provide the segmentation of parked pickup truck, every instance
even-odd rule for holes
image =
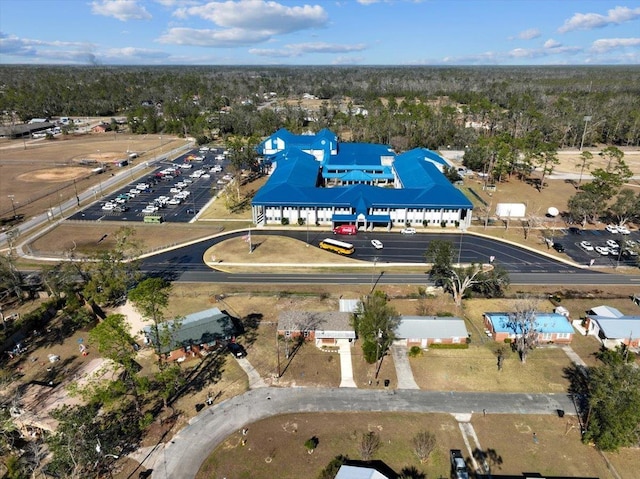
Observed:
[[[456,449],[450,450],[450,455],[452,474],[453,479],[469,479],[469,475],[467,467],[463,456],[460,450]]]

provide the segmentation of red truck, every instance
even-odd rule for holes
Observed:
[[[357,229],[356,225],[341,225],[334,228],[333,231],[334,234],[347,235],[353,235],[357,234]]]

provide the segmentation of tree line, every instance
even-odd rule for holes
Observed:
[[[108,67],[10,66],[0,66],[0,107],[6,124],[26,121],[34,117],[74,116],[125,116],[133,133],[169,133],[194,136],[226,135],[265,136],[284,126],[295,133],[329,128],[349,135],[353,140],[389,144],[400,150],[421,146],[431,148],[472,146],[482,139],[507,135],[523,141],[549,143],[561,148],[597,145],[636,146],[640,144],[640,69],[636,66],[552,67],[205,67]],[[282,101],[301,98],[306,92],[322,100],[322,105],[310,114],[300,102]]]

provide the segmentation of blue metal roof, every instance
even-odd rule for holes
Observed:
[[[573,327],[565,316],[555,313],[535,313],[534,329],[540,333],[574,333]],[[510,322],[510,313],[502,312],[490,312],[484,314],[491,322],[495,332],[505,332],[509,333],[522,334],[522,331],[515,331],[506,325]]]
[[[472,209],[472,203],[465,195],[454,187],[432,162],[424,161],[425,149],[418,149],[396,157],[393,166],[403,188],[392,188],[378,187],[366,184],[358,184],[325,188],[316,186],[319,173],[319,163],[313,156],[294,148],[288,148],[274,156],[276,167],[268,181],[254,196],[252,204],[266,206],[302,206],[335,207],[414,208]],[[341,143],[340,150],[350,151],[355,163],[350,166],[342,163],[344,171],[340,172],[343,181],[366,181],[366,175],[389,179],[393,176],[377,175],[367,170],[366,165],[380,167],[380,155],[383,150],[388,154],[393,155],[382,145],[369,145]],[[367,160],[363,157],[366,151],[377,156]],[[330,163],[332,169],[339,169],[337,165]],[[362,156],[355,159],[355,153]]]
[[[325,159],[324,164],[333,168],[343,167],[346,168],[352,168],[356,165],[362,165],[381,166],[381,157],[390,157],[394,158],[396,154],[389,146],[378,144],[356,143],[343,143],[339,143],[337,155],[332,155]]]
[[[424,148],[415,148],[398,156],[403,156],[418,160],[428,161],[432,162],[437,163],[444,166],[450,166],[448,162],[441,156],[435,152],[431,150]]]

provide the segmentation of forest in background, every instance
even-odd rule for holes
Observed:
[[[0,111],[5,125],[21,123],[35,117],[126,116],[131,133],[171,133],[194,137],[237,136],[267,136],[282,126],[296,133],[329,128],[352,140],[388,144],[399,150],[421,147],[436,149],[443,147],[464,148],[486,138],[508,135],[511,140],[553,144],[556,149],[605,144],[622,147],[640,145],[640,66],[470,67],[378,67],[374,66],[314,67],[222,67],[178,66],[140,67],[0,66]],[[311,111],[301,102],[304,93],[320,99],[320,105]]]

